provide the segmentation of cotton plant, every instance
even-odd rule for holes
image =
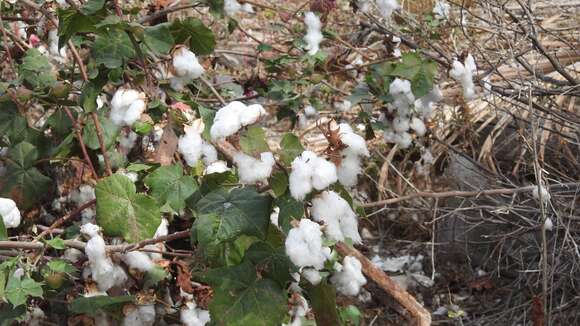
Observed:
[[[291,320],[290,324],[283,324],[283,326],[302,326],[302,319],[306,317],[307,314],[310,309],[308,302],[300,293],[294,292],[291,296],[289,303],[290,303],[290,309],[289,313],[291,317]]]
[[[209,311],[198,308],[194,300],[186,303],[180,312],[180,321],[186,326],[203,326],[210,322],[211,320]]]
[[[199,78],[204,74],[205,70],[198,60],[195,54],[184,46],[178,46],[172,54],[172,65],[170,69],[172,73],[170,80],[170,84],[173,89],[177,91],[181,91],[184,90],[186,85],[195,79]]]
[[[91,223],[87,223],[81,226],[81,232],[90,238],[87,242],[85,249],[85,253],[89,261],[89,265],[92,279],[96,282],[100,291],[106,291],[115,286],[121,286],[126,282],[127,276],[124,270],[118,265],[114,264],[109,256],[107,255],[105,241],[99,233],[101,228],[96,225]]]
[[[333,191],[325,191],[312,200],[312,206],[311,211],[312,217],[315,221],[324,223],[324,233],[328,239],[336,241],[343,241],[348,238],[355,244],[360,244],[362,240],[358,230],[358,218],[346,200]]]
[[[6,198],[0,198],[0,215],[6,228],[15,228],[19,226],[21,221],[21,214],[16,204],[12,199]]]
[[[258,182],[266,182],[272,173],[275,162],[274,155],[270,152],[264,152],[260,154],[260,158],[258,159],[241,152],[236,152],[233,157],[233,160],[236,165],[240,182],[243,184],[254,184]]]
[[[339,135],[342,143],[348,147],[342,150],[342,158],[337,168],[338,181],[346,187],[352,187],[356,185],[358,177],[362,172],[361,159],[370,155],[364,138],[354,132],[352,128],[346,123],[341,123],[339,126]]]
[[[472,55],[468,54],[465,58],[463,63],[456,59],[452,62],[452,68],[449,72],[450,76],[461,84],[463,89],[463,93],[465,100],[472,100],[475,96],[475,85],[473,81],[473,74],[477,71],[477,67],[474,59]]]
[[[203,161],[206,166],[211,164],[216,161],[218,158],[217,152],[214,146],[204,140],[201,135],[205,128],[203,121],[201,119],[197,119],[190,125],[184,126],[184,135],[180,136],[178,143],[178,150],[182,155],[188,166],[195,167],[198,161],[203,158]]]
[[[119,88],[115,93],[110,103],[111,107],[110,117],[113,123],[119,126],[131,126],[140,119],[141,114],[146,110],[146,96],[144,93],[131,89]]]
[[[340,263],[336,272],[331,276],[330,281],[336,288],[338,292],[348,296],[355,296],[359,294],[361,287],[368,282],[362,273],[362,265],[356,257],[345,256],[341,265]]]
[[[307,43],[306,47],[309,55],[315,55],[319,50],[319,46],[323,39],[323,34],[322,36],[321,29],[322,25],[320,20],[316,14],[312,12],[306,12],[304,16],[304,20],[306,27],[306,34],[303,40]]]
[[[255,123],[262,117],[266,116],[266,112],[262,105],[258,104],[246,105],[243,103],[238,101],[234,101],[218,110],[214,119],[213,124],[210,130],[210,133],[212,140],[222,139],[233,135],[238,132],[241,128]]]
[[[330,258],[331,249],[323,245],[322,231],[320,229],[320,225],[308,219],[304,218],[300,220],[298,225],[290,230],[285,241],[285,250],[287,255],[294,264],[299,267],[311,267],[317,270],[322,269],[326,260]]]
[[[304,151],[301,155],[297,156],[293,161],[291,166],[292,170],[289,177],[289,187],[292,197],[298,200],[303,200],[313,189],[322,190],[334,183],[338,180],[337,170],[336,166],[332,163],[310,151]]]

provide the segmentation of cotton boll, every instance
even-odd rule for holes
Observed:
[[[377,0],[377,5],[382,16],[386,19],[390,19],[393,12],[394,11],[400,8],[400,6],[396,0]]]
[[[274,207],[270,215],[270,222],[277,227],[279,227],[279,219],[280,207],[276,206],[277,207]]]
[[[403,149],[409,148],[411,146],[412,142],[412,138],[410,134],[406,132],[403,133],[398,135],[397,138],[396,143]]]
[[[73,248],[67,248],[65,250],[62,258],[72,263],[75,263],[81,260],[84,255],[83,252],[77,249]]]
[[[358,155],[349,154],[343,157],[340,164],[337,169],[338,181],[343,185],[347,187],[352,187],[356,185],[358,180],[358,175],[362,174],[361,161]]]
[[[341,123],[339,126],[340,134],[340,138],[343,143],[349,147],[345,150],[352,153],[358,155],[366,157],[370,155],[367,147],[366,142],[363,137],[353,132],[352,128],[346,123]]]
[[[335,105],[336,110],[340,112],[348,112],[350,111],[352,107],[352,103],[348,100],[344,100],[341,102],[335,102],[334,107]]]
[[[154,235],[154,238],[158,238],[163,236],[167,236],[169,232],[168,231],[168,227],[169,223],[167,219],[166,218],[162,218],[160,224],[157,229]]]
[[[233,17],[236,13],[242,10],[242,5],[236,0],[224,0],[224,12],[225,12],[227,16]]]
[[[211,164],[205,169],[204,174],[206,175],[214,173],[221,173],[225,172],[230,171],[230,169],[225,161],[216,161]]]
[[[248,3],[244,3],[242,6],[241,11],[247,13],[254,13],[254,10],[252,6]]]
[[[80,186],[77,190],[72,191],[69,195],[69,199],[73,202],[78,206],[81,206],[95,199],[96,199],[94,187],[85,184]],[[95,215],[95,209],[90,207],[84,209],[81,214],[84,221],[88,221],[92,220]]]
[[[424,123],[421,119],[414,117],[413,117],[410,124],[410,128],[414,130],[417,136],[421,137],[425,135],[426,131],[426,128]]]
[[[196,303],[188,302],[185,307],[181,310],[180,315],[180,319],[183,324],[187,326],[203,326],[211,320],[210,317],[209,311],[204,310],[196,307]]]
[[[410,126],[409,119],[405,117],[395,117],[393,121],[393,128],[396,133],[403,133],[409,130]]]
[[[186,128],[185,130],[185,134],[181,136],[178,141],[178,150],[182,155],[188,166],[196,166],[198,160],[201,158],[202,154],[203,140],[200,135],[197,131]]]
[[[258,104],[253,104],[248,106],[243,110],[241,110],[240,115],[240,121],[242,125],[243,126],[247,126],[255,123],[262,117],[266,115],[266,112],[262,105]]]
[[[204,164],[209,165],[217,161],[218,159],[218,155],[217,151],[214,146],[205,142],[204,142],[202,146],[202,154],[203,156]]]
[[[319,271],[313,268],[304,268],[301,273],[303,277],[313,285],[315,286],[319,284],[321,282],[322,278]]]
[[[436,84],[431,91],[427,94],[421,98],[415,101],[415,108],[418,113],[425,119],[429,119],[432,115],[433,111],[433,103],[440,101],[442,98],[442,92]]]
[[[356,244],[361,243],[362,240],[358,231],[358,220],[356,215],[352,210],[349,204],[339,195],[333,191],[323,191],[320,196],[313,199],[312,202],[311,215],[315,221],[324,222],[325,227],[324,232],[329,239],[337,241],[343,241],[348,237]]]
[[[135,145],[138,136],[135,132],[131,131],[130,132],[122,134],[119,141],[119,145],[121,149],[124,153],[129,153]]]
[[[362,273],[362,266],[360,262],[357,258],[350,256],[346,256],[343,260],[342,266],[342,270],[333,274],[333,275],[330,279],[331,283],[335,286],[338,291],[344,295],[352,296],[356,296],[360,291],[361,287],[367,282],[366,279]]]
[[[393,98],[393,105],[396,107],[399,114],[401,116],[408,114],[409,106],[415,103],[415,98],[411,90],[411,84],[408,80],[404,80],[397,78],[389,85],[389,93]]]
[[[15,228],[19,226],[21,219],[21,215],[19,210],[16,204],[12,199],[4,198],[0,198],[0,216],[2,217],[4,224],[6,228]]]
[[[313,188],[311,179],[312,175],[312,171],[308,168],[312,165],[303,162],[297,157],[292,164],[292,170],[289,177],[289,187],[292,197],[298,200],[302,200],[311,192]],[[297,159],[301,162],[295,163]]]
[[[114,173],[117,174],[122,175],[128,178],[131,182],[136,183],[138,180],[138,174],[135,172],[128,172],[120,170],[119,170]]]
[[[114,124],[121,126],[125,125],[130,126],[139,119],[141,114],[145,111],[146,107],[144,94],[132,89],[126,89],[120,88],[115,93],[111,102],[111,108],[110,117]]]
[[[475,95],[475,86],[473,82],[473,74],[477,69],[473,56],[470,53],[466,58],[464,63],[459,62],[458,60],[453,60],[452,68],[449,73],[451,77],[461,83],[463,88],[464,98],[467,100],[471,100]]]
[[[309,118],[316,117],[318,115],[318,111],[312,106],[309,105],[304,108],[304,114]]]
[[[367,13],[370,9],[370,0],[357,0],[356,4],[359,11],[360,11],[363,13]]]
[[[240,182],[246,184],[254,184],[257,182],[264,182],[271,175],[275,160],[271,152],[265,152],[260,154],[260,160],[254,158],[241,152],[234,154],[233,161],[237,165]]]
[[[450,6],[445,0],[437,0],[432,11],[433,14],[438,18],[448,19],[449,18]]]
[[[543,227],[546,231],[552,231],[553,229],[553,223],[551,219],[551,218],[547,217],[545,221]]]
[[[195,54],[185,47],[179,47],[173,52],[172,67],[175,75],[170,78],[172,88],[177,91],[180,91],[184,89],[186,84],[190,83],[193,80],[202,76],[205,70],[198,60]]]
[[[551,196],[547,188],[542,185],[540,185],[538,190],[538,187],[535,187],[532,192],[533,197],[537,200],[541,200],[543,204],[547,203],[550,200]]]
[[[321,22],[319,18],[312,12],[307,12],[304,19],[307,29],[307,33],[304,39],[307,44],[306,48],[310,55],[314,55],[318,52],[319,48],[319,44],[320,44],[323,38],[321,31]]]
[[[313,165],[314,170],[312,170],[312,185],[315,189],[320,190],[324,189],[337,181],[338,179],[336,166],[332,163],[322,158],[317,157]]]
[[[152,269],[156,265],[152,261],[148,254],[143,252],[137,251],[130,251],[123,256],[123,260],[127,263],[128,266],[139,271],[146,272]]]
[[[299,267],[312,267],[318,270],[322,269],[324,266],[324,262],[329,258],[330,252],[330,248],[322,246],[322,233],[318,224],[306,218],[300,220],[298,227],[291,228],[285,241],[286,253],[292,262]]]
[[[233,101],[219,110],[216,114],[210,132],[211,138],[214,140],[227,137],[232,135],[236,133],[242,126],[240,117],[242,111],[246,110],[246,105],[241,102]]]
[[[150,326],[154,325],[156,317],[155,307],[152,303],[147,305],[141,305],[135,308],[128,313],[125,317],[123,321],[123,326]]]

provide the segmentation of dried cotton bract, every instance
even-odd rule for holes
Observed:
[[[260,154],[260,160],[240,152],[238,152],[234,155],[233,160],[237,167],[241,183],[246,184],[254,184],[257,182],[264,182],[271,175],[275,160],[271,152],[265,152]]]
[[[362,273],[362,266],[360,262],[357,258],[350,256],[344,257],[342,266],[341,270],[333,274],[333,275],[330,279],[331,283],[335,286],[338,291],[344,295],[352,296],[356,296],[360,291],[361,287],[367,282],[365,278]]]
[[[324,263],[330,256],[330,248],[322,246],[322,233],[318,224],[308,219],[303,218],[300,222],[298,226],[290,230],[285,241],[285,245],[286,253],[292,262],[299,267],[312,267],[318,270],[322,269],[324,267]]]
[[[267,115],[262,105],[256,104],[246,106],[243,102],[233,101],[218,111],[215,117],[210,131],[211,137],[214,140],[224,138],[232,135],[239,131],[243,127],[256,123],[261,117]]]
[[[321,190],[336,182],[338,178],[336,166],[330,162],[324,159],[319,157],[314,153],[310,151],[304,151],[300,156],[296,157],[292,163],[292,171],[289,177],[289,186],[291,194],[296,200],[303,200],[313,189]]]
[[[475,86],[473,80],[473,73],[475,73],[477,69],[473,56],[469,53],[462,64],[457,60],[453,60],[452,68],[449,73],[452,78],[461,83],[463,90],[464,97],[466,100],[470,100],[474,98],[475,94]]]
[[[352,210],[349,204],[334,191],[324,191],[320,196],[313,199],[312,204],[311,213],[314,220],[320,222],[324,222],[324,233],[329,239],[337,241],[344,241],[346,237],[351,239],[353,243],[358,244],[362,242],[358,229],[358,222],[356,214]]]
[[[146,109],[146,105],[145,101],[146,97],[145,94],[131,89],[126,89],[120,88],[115,93],[111,101],[111,110],[110,117],[113,123],[119,126],[125,126],[123,125],[131,126],[139,119],[141,115]]]
[[[16,204],[13,200],[6,198],[0,198],[0,216],[2,217],[4,224],[6,228],[15,228],[19,226],[21,219],[21,215],[19,210]]]
[[[319,50],[319,45],[323,38],[321,31],[321,22],[319,18],[312,12],[306,12],[304,17],[304,21],[306,25],[307,32],[304,39],[307,44],[306,49],[308,50],[308,54],[315,55]]]
[[[174,75],[170,79],[171,87],[175,90],[180,91],[184,89],[185,85],[202,76],[205,70],[198,60],[195,54],[185,47],[178,47],[173,53],[172,68]]]

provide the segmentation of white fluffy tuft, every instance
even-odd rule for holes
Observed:
[[[184,89],[185,85],[202,76],[205,70],[198,60],[195,54],[185,47],[179,47],[174,51],[173,56],[172,63],[174,74],[170,79],[171,87],[175,90],[180,91]]]
[[[324,266],[324,262],[330,257],[330,248],[322,246],[322,233],[318,224],[306,218],[300,220],[298,227],[291,228],[285,241],[286,253],[294,264],[299,267],[312,267],[318,270],[322,269]]]
[[[17,228],[20,224],[21,218],[21,214],[16,204],[12,199],[6,198],[0,198],[0,216],[2,217],[4,224],[6,228]]]
[[[319,50],[319,46],[323,38],[321,31],[321,22],[319,18],[312,12],[306,12],[304,17],[304,21],[306,25],[307,33],[304,38],[304,39],[307,44],[306,48],[309,54],[314,56]]]
[[[234,155],[233,160],[237,167],[241,183],[246,184],[254,184],[257,182],[265,182],[270,175],[271,175],[275,160],[271,152],[265,152],[260,154],[260,160],[240,152],[238,152]]]
[[[203,326],[211,320],[210,317],[209,311],[204,310],[196,307],[196,303],[188,302],[185,307],[181,310],[180,314],[180,318],[182,323],[187,326]]]
[[[360,262],[357,258],[350,256],[346,256],[343,260],[342,269],[339,271],[334,273],[330,279],[331,283],[336,287],[339,292],[345,295],[350,296],[354,296],[358,295],[362,286],[367,282],[365,278],[362,273],[362,266]]]
[[[242,127],[256,123],[262,116],[267,115],[262,105],[256,104],[246,106],[243,102],[233,101],[218,111],[215,117],[210,131],[211,137],[214,140],[224,138],[232,135],[239,131]]]
[[[145,94],[135,90],[119,88],[115,93],[110,103],[111,107],[110,117],[113,123],[120,126],[125,126],[123,125],[131,126],[139,119],[141,115],[146,109],[145,98],[146,98]]]
[[[314,220],[320,222],[324,222],[324,233],[329,239],[337,241],[343,241],[348,237],[356,244],[360,244],[362,240],[358,231],[358,219],[348,203],[339,195],[333,191],[324,191],[317,197],[312,200],[312,204],[311,213]]]
[[[321,190],[336,182],[338,178],[336,166],[330,162],[324,159],[319,157],[314,153],[310,151],[304,151],[300,156],[296,157],[292,163],[292,171],[289,177],[289,185],[292,196],[298,200],[303,200],[307,194],[311,192],[313,188]]]
[[[463,88],[464,97],[466,100],[470,100],[474,98],[475,94],[475,86],[473,80],[473,75],[477,69],[473,56],[469,54],[462,63],[457,60],[453,60],[452,68],[449,72],[450,76],[457,81],[460,82]]]

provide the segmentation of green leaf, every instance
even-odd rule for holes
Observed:
[[[286,133],[283,137],[280,144],[281,149],[280,154],[280,159],[285,165],[290,166],[293,160],[303,152],[304,148],[301,143],[299,138],[295,135],[291,133]]]
[[[184,175],[182,166],[177,164],[176,165],[164,166],[158,168],[146,177],[144,180],[145,185],[151,189],[151,194],[158,202],[161,206],[167,202],[176,213],[183,209],[186,205],[185,201],[198,190],[198,186],[193,177]]]
[[[253,188],[248,187],[240,189],[234,189],[228,193],[226,190],[221,189],[211,192],[201,199],[197,204],[197,209],[200,214],[214,213],[219,217],[216,234],[217,241],[224,241],[232,239],[242,234],[249,235],[253,235],[263,239],[266,235],[268,225],[271,206],[271,198],[267,196],[261,195]]]
[[[52,114],[47,121],[47,124],[51,127],[51,131],[54,135],[63,136],[71,132],[72,128],[72,124],[71,120],[63,109],[59,109]],[[73,117],[76,114],[72,111]]]
[[[0,218],[0,240],[6,240],[8,239],[8,235],[7,230],[4,223],[3,218]]]
[[[12,308],[8,306],[6,306],[1,310],[0,311],[0,325],[5,326],[13,325],[13,322],[25,315],[26,311],[26,306],[22,305],[15,308]]]
[[[57,13],[59,18],[59,23],[58,30],[59,40],[58,45],[61,49],[68,41],[71,37],[77,33],[87,33],[96,31],[95,24],[97,21],[97,17],[86,16],[80,13],[73,9],[57,9]]]
[[[100,94],[104,85],[108,82],[107,78],[102,77],[99,75],[98,77],[89,81],[83,88],[80,100],[80,103],[83,108],[83,112],[95,112],[97,109],[97,98]]]
[[[435,62],[431,60],[425,60],[417,53],[407,53],[402,56],[402,62],[395,65],[395,69],[391,73],[392,75],[407,79],[411,81],[412,91],[416,98],[419,98],[427,94],[432,88],[434,78],[437,72],[437,66]]]
[[[216,43],[214,34],[209,28],[204,25],[202,21],[196,18],[186,18],[188,19],[174,21],[171,26],[171,31],[175,39],[176,43],[182,43],[189,39],[190,45],[196,55],[207,55],[213,52]]]
[[[117,174],[101,179],[97,184],[95,190],[96,197],[97,221],[99,225],[103,228],[106,235],[113,236],[121,236],[127,241],[131,243],[151,238],[154,234],[161,221],[161,215],[159,207],[154,199],[144,194],[136,193],[136,189],[134,183],[126,177],[122,175]]]
[[[103,115],[98,115],[98,121],[100,122],[101,128],[103,132],[103,140],[104,144],[107,149],[111,147],[115,142],[118,134],[120,130],[120,127],[116,125],[108,118]],[[97,133],[96,127],[92,118],[88,118],[86,124],[83,129],[83,139],[87,147],[94,150],[100,150],[100,145]]]
[[[25,55],[19,68],[19,74],[22,79],[36,89],[41,89],[53,86],[57,81],[55,72],[47,57],[40,53],[38,49],[32,48],[27,50]]]
[[[134,296],[120,296],[114,297],[103,295],[104,296],[82,297],[82,296],[75,299],[70,305],[70,311],[76,314],[87,314],[91,316],[94,316],[102,310],[111,310],[115,308],[120,308],[120,306],[134,301]]]
[[[362,314],[360,310],[355,306],[353,305],[348,305],[347,307],[340,309],[339,314],[341,321],[343,325],[353,325],[357,326],[360,325]]]
[[[263,274],[263,276],[275,280],[283,288],[291,278],[290,272],[296,271],[296,267],[291,262],[285,252],[285,247],[281,246],[276,248],[269,243],[264,241],[254,243],[247,251],[245,258],[250,260]]]
[[[121,67],[123,63],[135,57],[135,51],[129,37],[126,32],[117,30],[115,30],[108,33],[104,33],[97,36],[92,48],[97,64],[104,64],[106,67],[111,69]]]
[[[282,196],[286,191],[288,187],[289,183],[288,176],[285,172],[281,171],[274,172],[270,179],[270,184],[275,196],[278,197]]]
[[[275,204],[277,206],[280,208],[278,219],[278,224],[281,229],[287,234],[292,227],[291,222],[293,220],[300,220],[304,215],[304,204],[296,200],[288,193],[287,193],[282,196],[276,199]]]
[[[167,54],[171,50],[174,45],[174,40],[169,28],[169,23],[163,23],[150,27],[146,27],[144,31],[143,39],[146,45],[154,52],[158,54]]]
[[[153,167],[151,166],[146,164],[138,163],[132,163],[125,169],[129,172],[138,172],[147,171]]]
[[[261,153],[270,151],[269,147],[266,141],[264,131],[261,127],[257,126],[252,126],[247,129],[247,131],[240,136],[239,144],[243,152],[251,156],[257,157]]]
[[[85,15],[91,15],[102,9],[105,3],[105,0],[88,0],[80,9],[79,11]]]
[[[9,279],[5,289],[5,293],[6,297],[11,304],[15,307],[24,304],[29,296],[36,297],[42,297],[43,292],[41,284],[26,276],[22,278],[11,275]]]
[[[205,128],[202,135],[204,139],[209,140],[211,139],[210,134],[211,127],[213,124],[214,119],[216,112],[215,110],[209,109],[202,106],[198,106],[198,110],[199,114],[203,121],[205,125]]]
[[[1,196],[13,198],[19,205],[20,209],[28,209],[35,203],[43,199],[46,195],[52,182],[52,180],[44,175],[36,168],[33,165],[38,157],[38,153],[35,146],[26,142],[22,142],[9,150],[7,164],[7,171],[3,178],[3,184],[0,191]]]
[[[62,250],[66,249],[65,245],[64,240],[59,237],[57,237],[52,239],[44,241],[51,247],[55,249]]]
[[[324,281],[315,286],[307,285],[306,289],[310,299],[315,316],[317,325],[341,325],[336,307],[336,293],[335,289]]]
[[[0,138],[0,145],[4,144],[5,146],[12,145],[25,141],[32,143],[35,143],[43,134],[33,128],[29,128],[26,119],[19,113],[15,104],[10,101],[0,103],[0,135],[5,136]]]
[[[287,297],[285,291],[273,280],[258,277],[256,267],[245,260],[242,264],[232,267],[215,269],[208,272],[206,279],[213,287],[215,292],[212,300],[209,305],[210,313],[215,324],[236,326],[248,325],[259,326],[274,325],[280,322],[287,312]]]
[[[60,259],[54,259],[47,263],[47,267],[53,272],[58,272],[62,273],[71,274],[75,273],[78,270],[74,267],[68,262],[64,260]]]

